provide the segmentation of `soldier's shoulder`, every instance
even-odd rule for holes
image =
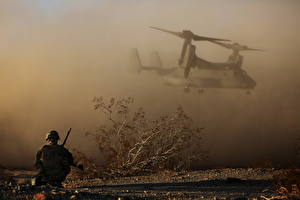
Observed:
[[[65,152],[69,152],[69,150],[63,146],[61,145],[56,145],[56,148],[60,150]]]
[[[44,150],[49,148],[51,146],[47,145],[43,145],[40,149],[40,150]]]
[[[44,146],[40,147],[38,151],[37,152],[37,153],[41,153],[48,150],[49,149],[49,145],[42,145]]]
[[[61,145],[59,145],[58,150],[58,151],[62,153],[62,155],[64,155],[66,157],[72,157],[72,154],[68,149]]]

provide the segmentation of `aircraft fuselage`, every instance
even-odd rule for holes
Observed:
[[[163,80],[165,84],[172,86],[182,87],[201,88],[205,89],[206,88],[226,88],[249,89],[254,89],[256,83],[245,71],[241,70],[234,70],[230,69],[222,70],[214,71],[216,70],[204,70],[194,71],[188,78],[184,78],[182,74],[183,69],[177,68],[179,69],[170,74],[163,76]]]

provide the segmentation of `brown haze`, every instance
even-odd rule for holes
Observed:
[[[246,166],[258,160],[269,160],[279,163],[287,164],[293,160],[295,138],[299,136],[300,121],[300,2],[296,0],[233,0],[222,1],[210,0],[103,0],[96,1],[66,0],[40,1],[28,0],[0,0],[0,64],[1,68],[0,79],[0,164],[16,167],[31,167],[35,152],[44,142],[45,133],[51,129],[55,129],[64,134],[70,126],[74,129],[68,145],[77,148],[91,155],[95,151],[89,140],[85,140],[84,133],[89,130],[93,131],[102,118],[94,112],[91,101],[94,96],[117,97],[134,96],[137,106],[143,106],[154,116],[173,111],[180,103],[200,126],[205,126],[207,148],[211,150],[210,163],[215,166]],[[245,52],[244,68],[257,82],[257,88],[248,96],[245,91],[210,89],[199,95],[196,90],[187,95],[181,89],[164,86],[156,75],[143,73],[139,76],[127,73],[128,54],[130,47],[137,47],[141,53],[143,61],[147,65],[148,54],[153,50],[160,51],[165,66],[175,66],[182,43],[180,39],[149,29],[150,25],[175,30],[189,29],[201,35],[231,39],[254,48],[263,48],[265,52]],[[222,61],[226,59],[230,52],[204,42],[198,44],[198,54],[209,60]]]

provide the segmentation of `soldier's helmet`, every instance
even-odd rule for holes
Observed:
[[[51,139],[59,140],[60,138],[58,132],[54,130],[52,130],[48,132],[46,136],[46,141],[50,140]]]

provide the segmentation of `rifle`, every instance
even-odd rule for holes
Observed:
[[[63,147],[66,143],[70,133],[72,129],[71,127],[68,131],[66,136],[62,144]]]
[[[71,127],[68,131],[66,136],[62,144],[63,147],[66,143],[72,129]],[[83,171],[83,165],[79,164],[81,165],[77,165],[73,162],[72,161],[71,165],[78,168],[79,169]]]

